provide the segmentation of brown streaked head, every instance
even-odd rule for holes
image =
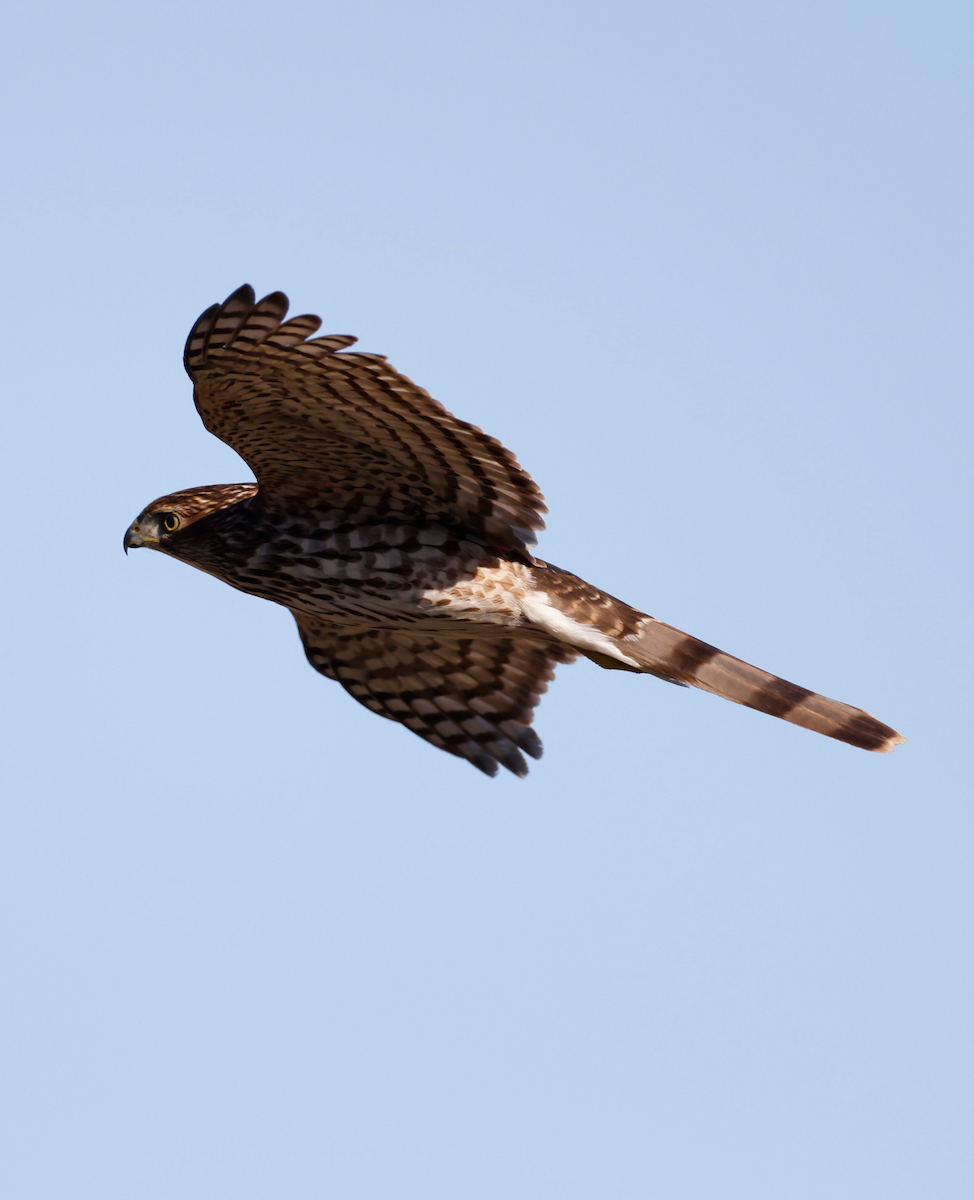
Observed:
[[[123,539],[123,547],[126,553],[131,548],[146,547],[166,551],[171,539],[201,518],[252,497],[257,493],[258,486],[255,482],[238,484],[212,485],[184,490],[161,497],[146,506],[126,532]]]

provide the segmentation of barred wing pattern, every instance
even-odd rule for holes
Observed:
[[[342,352],[357,339],[342,335],[307,339],[321,326],[319,317],[307,315],[284,321],[289,303],[284,293],[274,292],[256,303],[253,289],[246,285],[200,315],[187,341],[183,363],[195,385],[194,398],[205,427],[238,452],[256,474],[262,494],[281,510],[330,507],[353,512],[365,508],[462,524],[495,548],[527,562],[546,507],[535,483],[500,442],[456,417],[378,355]]]
[[[520,777],[528,773],[523,753],[540,759],[543,746],[531,727],[534,710],[554,675],[555,665],[575,661],[575,651],[531,636],[491,637],[472,628],[469,636],[379,629],[354,631],[326,619],[293,612],[308,660],[320,673],[341,683],[354,698],[375,713],[402,724],[438,748],[465,759],[491,777],[501,764]]]

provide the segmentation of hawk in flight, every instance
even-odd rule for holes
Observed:
[[[905,739],[868,714],[762,671],[621,602],[582,580],[533,556],[532,548],[546,508],[535,483],[500,442],[453,415],[378,355],[350,352],[351,336],[314,337],[321,320],[308,314],[285,320],[289,300],[278,291],[256,302],[253,289],[245,285],[201,315],[189,335],[184,359],[204,426],[241,455],[258,482],[197,487],[165,496],[146,506],[124,535],[124,548],[149,546],[292,611],[310,665],[341,684],[358,702],[492,776],[501,764],[517,775],[527,774],[524,754],[539,758],[542,745],[531,727],[534,710],[559,664],[583,655],[604,668],[650,674],[674,683],[691,685],[866,750],[886,752]]]

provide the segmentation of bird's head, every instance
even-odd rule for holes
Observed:
[[[241,484],[213,485],[189,489],[158,498],[146,506],[124,534],[123,547],[127,553],[130,548],[146,547],[178,555],[179,544],[198,521],[239,502],[253,497],[257,491],[257,485],[253,483]]]

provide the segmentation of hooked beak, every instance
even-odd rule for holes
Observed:
[[[130,548],[135,548],[142,547],[146,544],[139,531],[138,521],[135,521],[126,532],[123,539],[123,548],[127,556],[127,554]]]

